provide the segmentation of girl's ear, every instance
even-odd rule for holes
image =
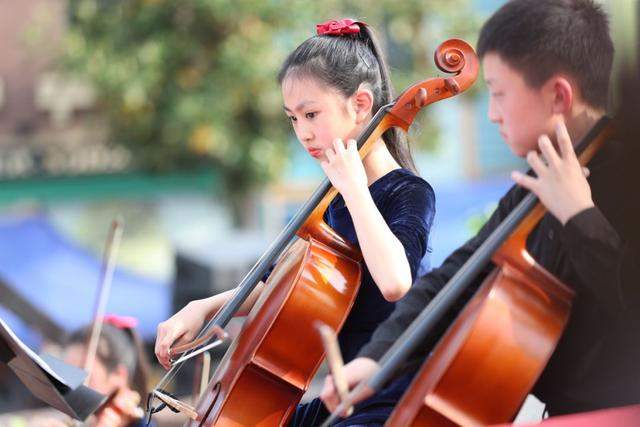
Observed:
[[[356,124],[360,124],[364,122],[368,122],[372,113],[373,103],[373,94],[371,90],[365,85],[361,84],[357,91],[351,96],[352,103],[356,116]]]

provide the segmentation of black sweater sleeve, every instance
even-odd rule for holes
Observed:
[[[588,288],[583,290],[594,294],[604,313],[616,318],[622,314],[628,314],[635,318],[638,318],[637,307],[640,307],[640,285],[630,278],[638,278],[638,259],[637,254],[629,243],[624,242],[614,228],[597,207],[593,207],[582,211],[571,218],[562,229],[562,237],[567,246],[569,258],[580,279],[577,283]]]

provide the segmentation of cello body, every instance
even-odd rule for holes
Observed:
[[[314,239],[298,239],[285,253],[271,274],[260,297],[249,314],[240,334],[224,357],[197,407],[199,419],[189,425],[216,426],[269,426],[284,425],[307,388],[324,357],[324,351],[320,338],[312,332],[315,321],[320,320],[339,330],[346,319],[356,297],[360,282],[361,268],[358,261]]]
[[[573,292],[529,257],[523,256],[518,260],[505,260],[486,279],[424,364],[385,425],[390,426],[434,426],[485,425],[510,421],[515,415],[546,365],[565,327],[570,311]]]

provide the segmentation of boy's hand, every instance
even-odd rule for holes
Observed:
[[[556,133],[560,154],[559,156],[547,135],[542,135],[539,139],[539,147],[546,164],[538,152],[532,151],[527,154],[527,161],[538,176],[532,177],[516,171],[512,172],[512,179],[518,184],[533,192],[543,204],[563,225],[576,214],[586,209],[594,206],[590,187],[585,177],[589,171],[580,167],[564,122],[557,122]]]

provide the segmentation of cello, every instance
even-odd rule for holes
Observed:
[[[547,212],[533,193],[529,193],[483,243],[399,338],[380,361],[380,369],[368,382],[360,384],[334,412],[339,413],[357,396],[367,396],[379,389],[434,328],[490,260],[496,265],[432,351],[387,421],[385,426],[437,426],[482,425],[509,422],[513,418],[548,362],[568,321],[574,293],[569,287],[539,265],[526,250],[526,238]],[[577,145],[580,164],[584,166],[614,131],[609,118],[603,117]]]
[[[526,249],[526,239],[547,211],[531,192],[504,221],[519,224],[491,257],[496,267],[483,282],[479,289],[441,340],[423,366],[385,425],[390,426],[434,426],[483,425],[511,421],[544,369],[556,346],[568,321],[574,292],[567,286],[537,263]],[[578,145],[580,163],[584,166],[614,131],[609,119],[605,117],[598,122]]]
[[[322,343],[313,333],[315,322],[321,321],[337,331],[342,326],[355,300],[361,273],[359,250],[333,231],[323,220],[324,213],[337,192],[326,179],[297,213],[272,245],[242,281],[233,297],[208,323],[195,341],[172,349],[174,355],[184,353],[150,395],[147,406],[149,416],[164,406],[153,407],[154,400],[159,400],[173,409],[189,414],[189,424],[202,426],[253,425],[285,425],[324,358]],[[366,156],[376,140],[387,130],[397,127],[407,131],[420,109],[430,104],[463,92],[475,82],[479,67],[477,58],[471,47],[462,40],[452,39],[441,44],[435,52],[435,63],[442,71],[454,74],[450,77],[429,79],[411,86],[394,101],[380,108],[356,140],[361,158]],[[223,329],[279,255],[279,260],[272,271],[258,300],[251,310],[238,337],[229,348],[196,406],[192,407],[168,395],[162,388],[176,373],[182,363],[210,347],[209,340],[215,335],[220,343]]]

